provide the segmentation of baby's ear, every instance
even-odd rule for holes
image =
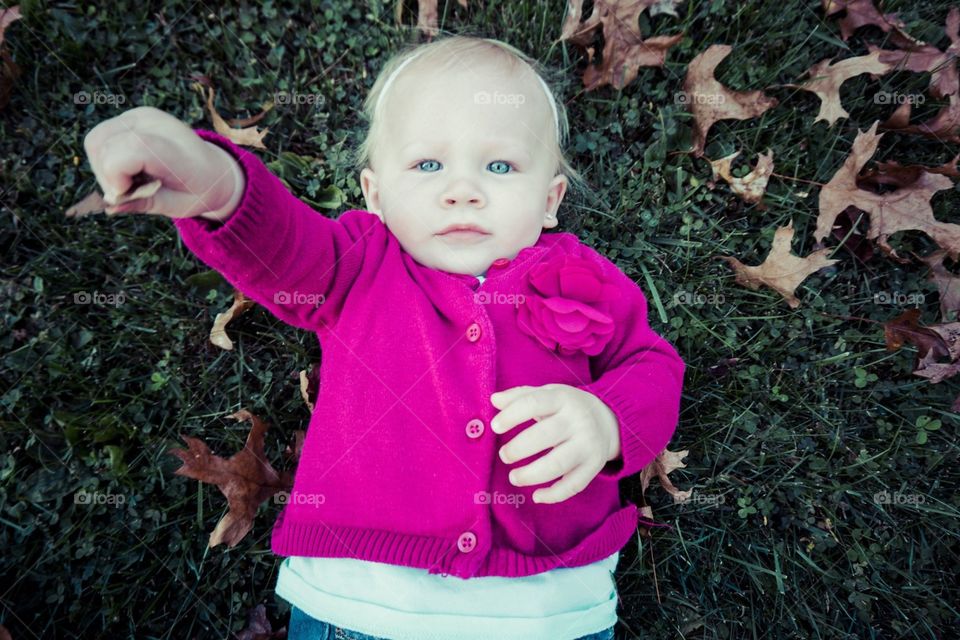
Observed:
[[[545,204],[544,228],[552,228],[557,226],[557,211],[567,190],[568,180],[564,174],[559,174],[550,181],[547,190],[547,196]]]
[[[383,217],[381,211],[379,190],[377,176],[370,167],[365,167],[360,174],[360,184],[366,204],[366,210],[376,214],[383,222]]]

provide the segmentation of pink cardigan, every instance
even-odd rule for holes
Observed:
[[[495,260],[481,286],[477,277],[434,270],[415,261],[374,213],[350,209],[335,220],[320,214],[291,194],[257,157],[212,131],[195,130],[203,139],[223,147],[241,163],[248,185],[236,212],[223,224],[200,218],[174,220],[184,244],[201,260],[284,322],[316,333],[322,349],[319,397],[310,421],[289,500],[274,525],[271,548],[279,555],[345,557],[429,569],[429,573],[459,576],[522,576],[599,561],[623,547],[638,529],[638,508],[619,496],[619,479],[639,472],[668,444],[677,423],[685,364],[674,348],[648,326],[646,300],[640,288],[610,261],[568,233],[546,233],[511,260]],[[489,400],[492,393],[520,385],[541,385],[565,383],[593,393],[611,408],[619,420],[622,452],[582,492],[558,504],[534,504],[532,492],[551,483],[519,487],[509,483],[508,472],[540,457],[544,452],[509,465],[501,462],[497,450],[534,421],[497,435],[488,426],[498,411]],[[558,274],[566,274],[562,292],[550,289]]]

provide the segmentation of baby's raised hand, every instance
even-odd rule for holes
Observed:
[[[84,139],[84,147],[97,181],[102,189],[107,213],[139,212],[158,214],[173,218],[202,217],[214,220],[223,220],[230,215],[239,203],[245,184],[243,172],[236,160],[224,149],[199,137],[188,125],[170,114],[152,107],[136,107],[98,124],[87,133]],[[160,181],[159,188],[149,195],[125,202],[122,196],[148,181]]]
[[[563,384],[548,384],[541,386],[519,386],[493,394],[490,401],[501,411],[491,420],[491,427],[495,433],[504,433],[522,423],[532,419],[538,422],[527,428],[500,449],[500,456],[504,463],[510,464],[552,447],[552,451],[529,464],[510,471],[510,482],[517,486],[540,484],[562,476],[560,480],[549,487],[535,490],[533,500],[539,503],[561,502],[582,491],[607,463],[620,455],[620,440],[618,420],[612,410],[596,396],[579,388]]]

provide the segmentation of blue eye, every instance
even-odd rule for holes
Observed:
[[[419,162],[418,162],[416,166],[422,169],[422,165],[427,164],[435,164],[437,165],[439,170],[440,163],[434,160],[424,160]],[[427,172],[432,172],[432,171],[428,169]]]
[[[508,173],[512,166],[508,163],[503,161],[494,161],[489,164],[488,168],[495,166],[501,166],[505,168],[505,171],[500,171],[494,168],[493,172],[502,175]]]

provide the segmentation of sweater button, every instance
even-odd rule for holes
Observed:
[[[459,536],[458,543],[458,549],[462,552],[467,553],[473,550],[476,544],[476,537],[474,533],[470,531],[466,531]]]
[[[471,438],[478,438],[484,433],[484,424],[482,420],[478,419],[471,419],[466,426],[466,434]]]
[[[481,333],[481,328],[478,323],[474,322],[467,328],[466,335],[467,339],[471,342],[475,342],[480,339]]]
[[[503,267],[510,263],[509,259],[503,258],[499,258],[495,260],[494,260],[491,266],[498,267]]]

